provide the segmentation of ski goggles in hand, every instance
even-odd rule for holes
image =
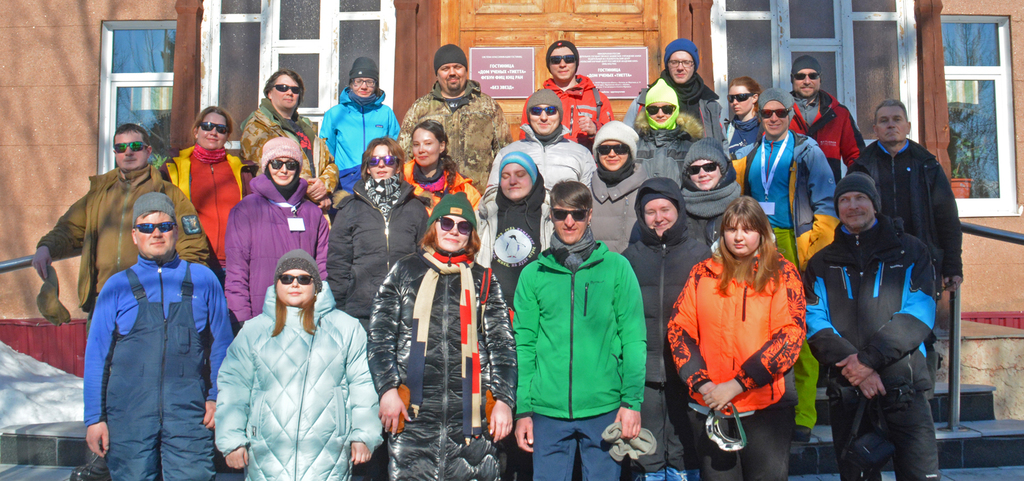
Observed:
[[[710,410],[705,423],[705,429],[709,438],[718,445],[718,447],[724,451],[731,452],[739,451],[745,447],[747,443],[746,437],[739,414],[735,407],[732,403],[728,403],[727,409],[735,421],[740,438],[738,439],[727,436],[724,431],[723,426],[728,424],[727,422],[729,414],[721,411]]]

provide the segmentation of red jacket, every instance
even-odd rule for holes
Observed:
[[[794,114],[790,127],[791,131],[807,135],[815,140],[835,170],[840,159],[849,167],[859,157],[861,149],[865,147],[864,141],[849,110],[824,90],[820,90],[818,101],[819,106],[817,118],[808,126],[799,110],[798,103],[794,104]]]
[[[590,148],[593,143],[593,138],[579,129],[578,116],[585,115],[593,120],[598,131],[606,123],[614,119],[612,108],[608,98],[595,87],[593,83],[588,77],[581,75],[576,75],[577,85],[564,91],[550,78],[544,83],[543,87],[556,93],[562,102],[562,124],[572,132],[564,137]],[[522,124],[529,123],[527,108],[524,104],[522,119]],[[525,139],[525,133],[520,132],[520,140]]]

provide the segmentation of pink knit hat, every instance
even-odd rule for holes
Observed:
[[[260,163],[260,170],[263,171],[269,161],[280,158],[286,158],[302,162],[302,153],[300,147],[297,142],[288,137],[277,137],[266,142],[263,147],[263,152]]]

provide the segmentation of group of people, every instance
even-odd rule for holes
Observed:
[[[552,78],[525,103],[520,139],[514,142],[500,106],[468,78],[466,54],[454,44],[441,47],[433,59],[438,82],[399,122],[384,103],[376,65],[366,57],[354,61],[348,86],[318,128],[296,113],[305,88],[297,72],[281,69],[267,80],[261,105],[241,125],[241,158],[224,150],[235,125],[231,115],[215,105],[198,113],[193,128],[195,144],[161,167],[150,166],[148,132],[133,123],[118,127],[113,140],[117,169],[91,179],[90,189],[39,242],[33,265],[44,280],[55,283],[51,261],[82,251],[78,298],[90,321],[84,387],[87,443],[98,458],[75,471],[72,479],[214,479],[213,446],[250,479],[347,479],[360,463],[372,479],[572,479],[575,465],[586,479],[787,479],[790,444],[810,440],[819,365],[826,371],[833,438],[843,480],[879,475],[843,457],[851,439],[882,426],[895,443],[897,479],[932,479],[938,472],[927,358],[939,292],[962,281],[960,226],[950,186],[933,154],[907,138],[910,126],[903,103],[888,99],[875,110],[875,142],[866,147],[848,111],[820,87],[821,67],[808,55],[793,61],[793,92],[762,88],[747,76],[731,81],[724,129],[720,100],[696,72],[701,58],[694,43],[680,38],[666,46],[661,76],[640,94],[619,122],[606,96],[576,70],[582,59],[573,43],[559,39],[545,53]]]

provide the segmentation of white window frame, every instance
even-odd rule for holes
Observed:
[[[103,174],[115,168],[114,154],[112,145],[113,135],[116,130],[116,93],[118,88],[143,87],[173,87],[173,72],[159,73],[112,73],[113,39],[114,31],[123,30],[176,30],[176,21],[106,21],[102,23],[101,42],[100,95],[99,104],[97,174]]]
[[[320,0],[320,39],[279,40],[281,1],[261,0],[261,14],[222,14],[222,0],[204,0],[204,11],[201,29],[201,60],[204,70],[201,85],[201,108],[217,104],[219,97],[220,53],[220,23],[261,23],[260,45],[259,58],[260,89],[252,93],[254,108],[262,97],[262,82],[278,69],[278,55],[283,54],[319,54],[318,108],[299,108],[298,113],[318,124],[327,110],[338,104],[338,96],[347,85],[339,85],[339,74],[350,66],[338,66],[339,45],[338,37],[343,21],[380,20],[379,87],[389,93],[393,92],[395,73],[395,59],[397,15],[393,0],[381,0],[381,10],[366,12],[340,12],[340,2],[336,0]],[[240,141],[227,142],[228,149],[240,149]],[[392,108],[394,96],[385,96],[385,104]]]
[[[996,24],[999,44],[1000,65],[984,67],[968,66],[945,66],[945,80],[966,80],[995,81],[995,105],[997,129],[1000,197],[996,198],[956,199],[960,217],[982,217],[1021,216],[1024,206],[1017,204],[1015,144],[1016,138],[1014,127],[1013,95],[1012,88],[1013,79],[1011,69],[1012,59],[1009,26],[1009,17],[997,16],[952,16],[942,15],[942,23],[975,23]]]

